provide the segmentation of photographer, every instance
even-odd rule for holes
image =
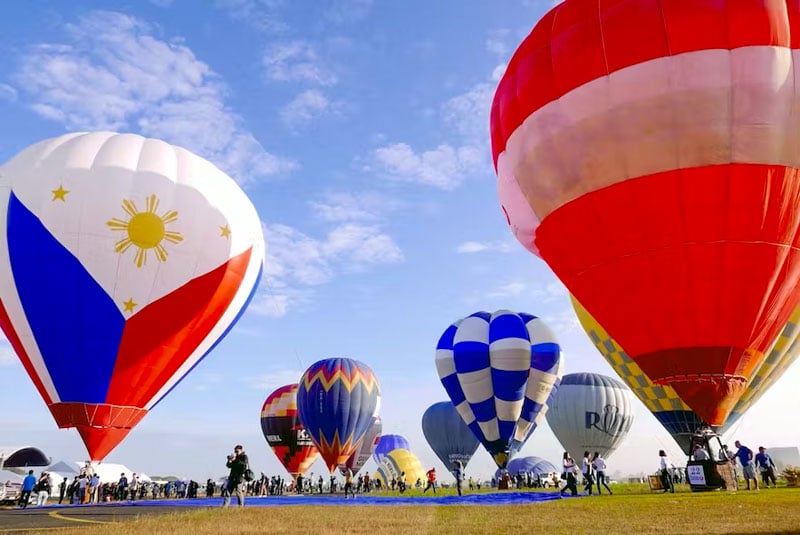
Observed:
[[[244,498],[246,491],[245,473],[249,468],[249,460],[243,449],[243,445],[236,445],[233,454],[228,455],[226,465],[230,470],[227,485],[227,492],[223,499],[223,507],[227,507],[230,503],[231,495],[236,495],[238,506],[244,507]]]

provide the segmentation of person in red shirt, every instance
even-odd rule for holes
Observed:
[[[434,494],[436,491],[436,473],[435,468],[433,468],[427,472],[427,484],[423,492],[427,492],[428,489],[432,489]]]

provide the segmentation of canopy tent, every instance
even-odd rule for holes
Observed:
[[[108,482],[110,483],[118,481],[123,473],[130,482],[134,473],[137,474],[141,482],[152,482],[151,478],[142,472],[134,472],[124,465],[120,464],[100,462],[93,462],[91,465],[93,470],[99,477],[102,483]],[[85,462],[72,462],[70,465],[76,467],[76,471],[73,477],[85,466]]]
[[[51,462],[50,458],[41,450],[34,447],[29,446],[25,447],[0,447],[0,469],[7,468],[43,467],[49,465]]]

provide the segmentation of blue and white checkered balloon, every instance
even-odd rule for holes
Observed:
[[[477,312],[454,323],[442,335],[437,345],[436,364],[440,379],[454,405],[465,422],[501,468],[519,451],[546,414],[548,403],[559,384],[562,373],[561,349],[553,333],[541,319],[529,314],[500,310],[493,313]]]

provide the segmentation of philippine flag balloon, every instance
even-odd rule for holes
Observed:
[[[297,409],[297,396],[298,384],[293,384],[280,387],[270,394],[263,404],[260,415],[260,423],[264,437],[281,463],[293,478],[305,473],[319,456],[318,451],[309,435],[300,422]]]
[[[529,314],[500,310],[493,313],[477,312],[456,322],[445,331],[438,342],[435,361],[440,380],[456,409],[475,436],[492,456],[498,467],[504,468],[513,455],[522,447],[545,416],[550,396],[558,386],[562,373],[561,350],[554,334],[541,319]]]
[[[584,307],[625,350],[630,358],[656,385],[669,386],[705,425],[722,426],[766,357],[769,347],[800,303],[800,114],[794,113],[800,98],[800,85],[793,82],[800,29],[800,3],[781,0],[689,1],[628,0],[624,1],[565,0],[546,14],[514,53],[497,88],[491,111],[491,138],[501,206],[516,237],[530,250],[540,256]]]
[[[99,132],[70,134],[36,143],[0,167],[0,325],[60,428],[77,427],[92,460],[102,460],[157,403],[217,344],[243,312],[259,281],[264,255],[263,235],[257,211],[235,182],[206,160],[182,148],[134,135]]]
[[[362,439],[372,425],[374,416],[379,413],[380,401],[380,385],[372,370],[366,364],[351,358],[327,358],[314,363],[305,371],[300,380],[297,397],[298,410],[301,422],[311,436],[332,475],[338,465],[345,464],[358,447]]]

